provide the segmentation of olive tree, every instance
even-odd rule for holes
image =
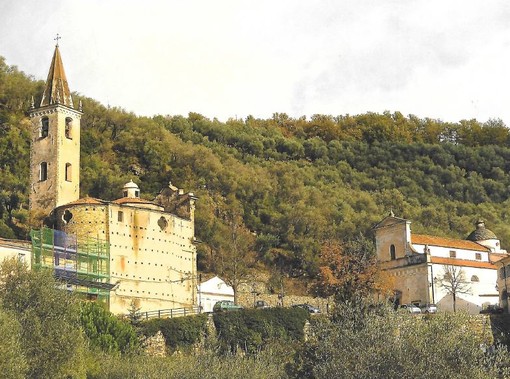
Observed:
[[[24,356],[20,339],[21,333],[21,328],[19,323],[11,313],[0,309],[0,371],[2,378],[11,379],[22,379],[26,377],[27,369],[28,369],[26,360]]]
[[[2,305],[20,324],[20,339],[22,350],[28,366],[27,378],[80,378],[85,376],[84,358],[85,354],[85,342],[79,323],[79,310],[76,298],[62,287],[60,283],[55,281],[50,270],[32,271],[14,258],[3,261],[0,267],[0,301]]]
[[[500,377],[508,378],[510,373],[504,370],[510,358],[505,348],[486,349],[492,342],[491,337],[482,333],[475,320],[464,314],[444,313],[421,317],[417,317],[406,313],[396,312],[389,308],[371,305],[337,304],[335,320],[325,319],[316,320],[311,329],[311,337],[297,357],[295,363],[290,366],[289,373],[292,378],[383,378],[387,379],[416,378],[461,378],[486,379]]]

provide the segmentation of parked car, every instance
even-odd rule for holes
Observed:
[[[421,309],[417,306],[414,304],[404,304],[400,306],[400,309],[404,310],[412,314],[421,314]]]
[[[236,305],[233,301],[229,300],[223,300],[216,302],[214,306],[213,307],[213,312],[220,312],[231,311],[240,310],[244,308],[240,305]]]
[[[320,312],[319,308],[318,308],[306,303],[302,304],[296,304],[291,306],[294,308],[301,308],[307,310],[308,312],[313,314],[320,313]]]
[[[503,308],[498,305],[487,305],[487,306],[483,308],[480,312],[482,314],[499,314],[504,312],[504,308]]]
[[[434,304],[425,304],[421,306],[421,309],[422,313],[430,314],[435,313],[437,313],[437,306]]]
[[[271,307],[266,303],[267,302],[261,300],[257,300],[255,303],[255,308],[259,309],[263,309]]]

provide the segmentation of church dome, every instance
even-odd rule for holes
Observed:
[[[473,242],[488,240],[496,240],[498,239],[496,235],[490,230],[485,227],[485,225],[484,221],[480,219],[476,223],[476,230],[469,234],[469,235],[466,240],[475,241]]]

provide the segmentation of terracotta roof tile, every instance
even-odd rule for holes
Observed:
[[[509,257],[509,255],[508,254],[496,253],[491,253],[490,255],[490,259],[492,262],[496,262],[499,261],[504,258]]]
[[[87,204],[94,205],[101,205],[106,203],[105,201],[98,199],[90,197],[85,197],[75,201],[65,204],[65,206],[74,205],[89,205]]]
[[[434,236],[413,234],[411,237],[411,241],[413,244],[417,244],[433,246],[471,250],[487,252],[491,250],[490,249],[472,241],[455,239]]]
[[[119,204],[135,203],[140,204],[146,204],[159,205],[151,201],[138,198],[122,197],[124,198],[117,199],[112,201],[112,203]]]
[[[460,259],[443,257],[439,257],[431,256],[430,258],[432,263],[447,265],[461,266],[468,267],[480,268],[493,269],[498,269],[493,263],[487,262],[475,261]]]

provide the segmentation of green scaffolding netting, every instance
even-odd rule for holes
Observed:
[[[108,301],[110,291],[114,286],[110,284],[109,265],[110,259],[109,244],[104,240],[87,236],[79,238],[75,235],[48,228],[43,228],[39,230],[32,230],[30,234],[32,242],[32,269],[46,268],[53,269],[56,278],[66,283],[68,289],[77,291],[86,297]]]

